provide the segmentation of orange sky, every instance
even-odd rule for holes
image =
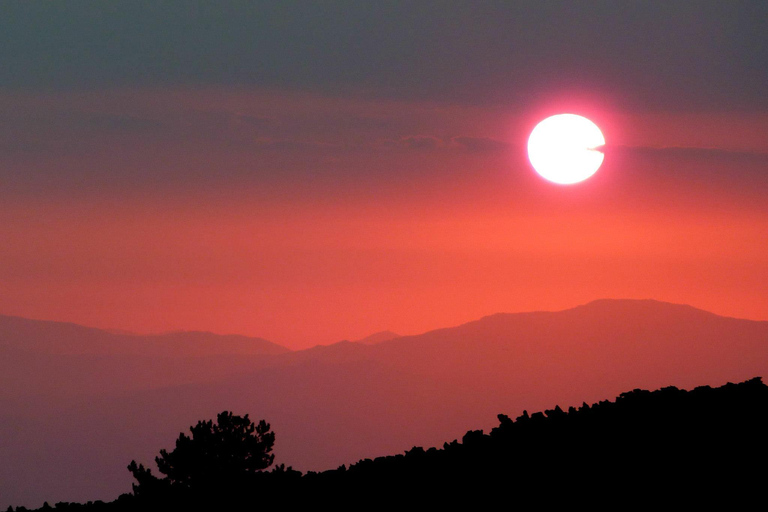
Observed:
[[[6,94],[0,97],[0,114],[15,121],[12,150],[2,152],[4,202],[0,214],[0,313],[146,332],[187,329],[256,335],[295,348],[365,336],[385,328],[406,334],[457,324],[492,313],[564,308],[606,297],[650,298],[692,304],[721,314],[768,320],[768,175],[768,115],[726,111],[667,113],[623,110],[618,102],[554,99],[524,109],[381,100],[340,99],[305,94],[221,88],[217,89],[123,89],[85,95],[72,93]],[[545,115],[567,110],[590,117],[603,129],[607,142],[605,164],[590,181],[570,187],[557,187],[535,176],[522,151],[530,129]]]

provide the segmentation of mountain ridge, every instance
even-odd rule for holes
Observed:
[[[203,358],[135,358],[50,355],[19,358],[12,364],[0,356],[0,381],[0,473],[0,510],[9,504],[110,499],[130,489],[130,474],[113,461],[150,460],[161,446],[170,446],[179,431],[201,418],[214,416],[223,409],[268,420],[277,434],[276,461],[303,470],[323,470],[363,459],[401,452],[413,446],[428,446],[463,435],[468,425],[489,429],[499,413],[517,416],[524,410],[542,410],[597,401],[630,389],[719,385],[768,374],[768,322],[726,318],[695,308],[656,301],[608,301],[560,311],[491,315],[472,322],[370,345],[346,342],[272,355],[234,355]],[[22,478],[34,471],[38,479]]]
[[[768,323],[768,320],[742,318],[719,314],[690,305],[653,299],[601,298],[568,308],[555,310],[536,310],[516,312],[500,312],[487,315],[459,324],[427,330],[416,334],[402,335],[388,330],[376,332],[363,338],[350,341],[364,345],[378,345],[396,340],[403,341],[446,330],[454,329],[475,324],[514,317],[518,318],[528,316],[536,317],[569,312],[575,313],[585,311],[603,314],[617,312],[618,308],[627,309],[627,306],[640,306],[662,311],[672,308],[676,311],[707,315],[722,318],[749,322]],[[222,334],[198,330],[177,330],[151,334],[140,334],[121,330],[96,328],[72,322],[51,320],[34,319],[21,316],[0,314],[0,335],[9,323],[14,323],[38,327],[43,326],[47,328],[57,327],[87,335],[96,333],[118,340],[142,340],[146,339],[159,342],[178,338],[189,337],[190,341],[203,338],[231,341],[253,342],[271,347],[274,353],[300,352],[318,347],[325,347],[347,342],[348,340],[327,344],[314,345],[303,349],[294,350],[260,337],[234,333]],[[3,348],[1,337],[0,348]]]
[[[30,350],[49,353],[72,354],[78,353],[83,354],[137,354],[139,350],[154,351],[176,344],[178,349],[184,348],[177,345],[197,343],[199,350],[201,344],[209,344],[222,343],[226,345],[224,353],[273,354],[291,352],[288,348],[261,338],[235,334],[222,335],[204,331],[178,331],[148,335],[118,332],[91,327],[69,322],[31,319],[17,316],[0,315],[0,349]],[[208,352],[202,346],[203,351],[210,355],[223,353],[208,346]],[[10,345],[14,336],[24,338],[15,346]]]

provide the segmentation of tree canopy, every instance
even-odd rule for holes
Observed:
[[[218,414],[216,424],[211,420],[199,422],[190,429],[191,436],[180,433],[174,449],[169,452],[163,448],[155,459],[159,472],[167,476],[164,480],[168,483],[185,487],[207,486],[215,483],[236,480],[269,467],[275,461],[272,451],[276,435],[270,430],[270,425],[262,419],[258,424],[251,421],[247,414],[242,417],[225,411]],[[139,485],[134,487],[136,491],[155,486],[160,483],[148,470],[132,461],[129,468]]]

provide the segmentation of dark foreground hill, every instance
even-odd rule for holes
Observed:
[[[170,447],[179,432],[198,420],[213,417],[224,409],[267,419],[276,432],[276,463],[307,471],[319,471],[420,446],[434,446],[463,435],[468,426],[491,430],[500,411],[510,414],[595,402],[633,388],[656,389],[671,385],[687,389],[706,384],[716,386],[768,374],[768,323],[722,317],[690,307],[652,301],[602,300],[565,311],[499,314],[455,327],[392,339],[371,345],[347,342],[295,352],[263,353],[257,340],[243,340],[243,346],[256,353],[244,353],[233,340],[213,339],[197,356],[171,355],[164,337],[147,341],[140,351],[132,344],[140,338],[116,335],[85,349],[78,340],[89,340],[90,333],[59,324],[46,324],[37,331],[0,329],[0,435],[0,510],[19,505],[38,507],[44,502],[109,500],[131,490],[132,478],[123,465],[133,459],[150,463],[160,447]],[[27,352],[32,345],[41,349],[35,353]]]
[[[763,496],[768,448],[768,388],[758,377],[747,381],[715,388],[704,386],[687,392],[670,386],[653,392],[637,389],[620,395],[614,402],[606,401],[565,410],[557,408],[512,419],[499,414],[500,424],[485,435],[481,430],[467,432],[461,440],[426,450],[416,447],[400,455],[363,460],[348,468],[304,474],[283,466],[214,485],[190,487],[143,483],[112,503],[56,504],[56,510],[250,510],[267,506],[291,510],[322,506],[346,509],[419,508],[441,506],[462,507],[550,507],[557,506],[624,509],[646,506],[667,509],[718,505],[736,509]]]

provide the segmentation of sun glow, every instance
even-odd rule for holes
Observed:
[[[589,119],[573,114],[559,114],[544,119],[532,131],[528,141],[528,151],[529,159],[536,172],[549,181],[563,185],[578,183],[592,176],[602,164],[604,157],[601,147],[605,144],[605,140],[599,128]]]

